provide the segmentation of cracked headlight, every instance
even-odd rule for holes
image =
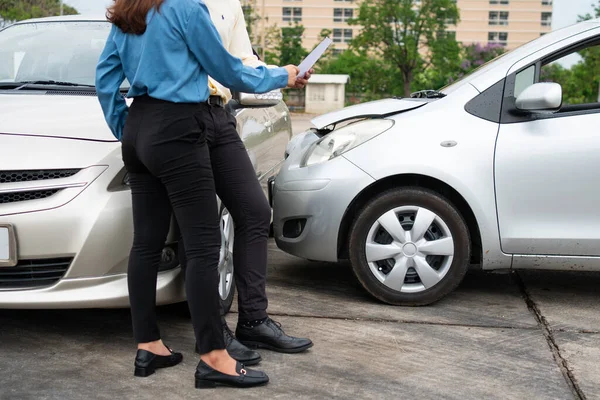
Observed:
[[[306,153],[300,167],[304,167],[328,161],[360,145],[391,128],[394,124],[394,121],[389,119],[371,119],[348,125],[332,132],[313,144]]]

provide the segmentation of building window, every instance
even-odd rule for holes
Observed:
[[[489,14],[489,25],[500,25],[504,26],[508,25],[508,23],[509,13],[504,11],[490,11]]]
[[[282,11],[283,19],[284,22],[289,22],[293,21],[296,22],[300,22],[302,19],[302,8],[298,7],[283,7]]]
[[[332,54],[333,56],[337,56],[341,55],[344,51],[345,50],[341,49],[333,48],[332,50]]]
[[[541,2],[543,6],[550,6],[554,3],[553,2],[552,0],[542,0],[542,2]]]
[[[552,22],[552,13],[550,12],[542,12],[541,15],[541,25],[545,27],[550,27]]]
[[[353,18],[353,12],[354,10],[350,8],[346,8],[344,11],[344,21],[346,21]]]
[[[507,45],[508,33],[506,32],[489,32],[488,35],[488,42],[502,45],[506,46]]]
[[[333,29],[333,42],[336,43],[341,43],[342,41],[342,30],[340,29]]]
[[[341,22],[343,17],[343,9],[341,8],[334,8],[334,22]]]
[[[334,22],[345,22],[349,19],[353,18],[353,12],[354,10],[350,8],[334,8],[333,12],[334,16]]]
[[[344,29],[344,42],[347,43],[351,42],[353,36],[353,32],[352,29]]]
[[[338,43],[349,43],[352,39],[353,33],[352,29],[334,29],[333,32],[333,42]]]
[[[489,0],[489,4],[494,5],[500,4],[503,5],[507,5],[509,4],[509,0]]]

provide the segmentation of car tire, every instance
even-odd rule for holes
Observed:
[[[415,306],[427,305],[437,301],[456,289],[463,279],[468,269],[471,250],[471,241],[467,225],[457,209],[447,200],[433,191],[416,187],[394,189],[381,193],[368,203],[358,212],[351,229],[349,241],[349,253],[353,272],[365,290],[377,299],[390,305]],[[395,225],[395,219],[399,224]]]

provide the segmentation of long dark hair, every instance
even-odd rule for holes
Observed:
[[[106,16],[108,20],[121,29],[124,33],[143,34],[146,29],[146,18],[148,11],[154,7],[158,11],[164,0],[114,0],[114,4],[107,10]]]

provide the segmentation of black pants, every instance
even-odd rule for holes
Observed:
[[[135,98],[129,112],[122,141],[123,160],[129,173],[132,193],[134,228],[134,239],[129,261],[128,280],[134,336],[138,343],[158,340],[160,335],[155,312],[157,275],[161,252],[166,240],[173,210],[181,232],[187,259],[186,282],[185,287],[197,342],[202,354],[225,347],[220,318],[220,302],[218,292],[218,273],[217,269],[220,245],[220,233],[214,180],[202,120],[208,116],[210,107],[206,104],[176,104],[145,97]]]
[[[236,118],[223,107],[213,106],[207,113],[203,113],[200,117],[206,131],[206,135],[217,194],[233,218],[235,229],[235,236],[233,252],[235,282],[238,290],[238,318],[241,323],[267,317],[268,302],[266,292],[267,250],[271,216],[271,208],[259,182],[246,149],[236,129],[237,123]],[[186,265],[185,256],[187,252],[180,251],[182,267]]]

